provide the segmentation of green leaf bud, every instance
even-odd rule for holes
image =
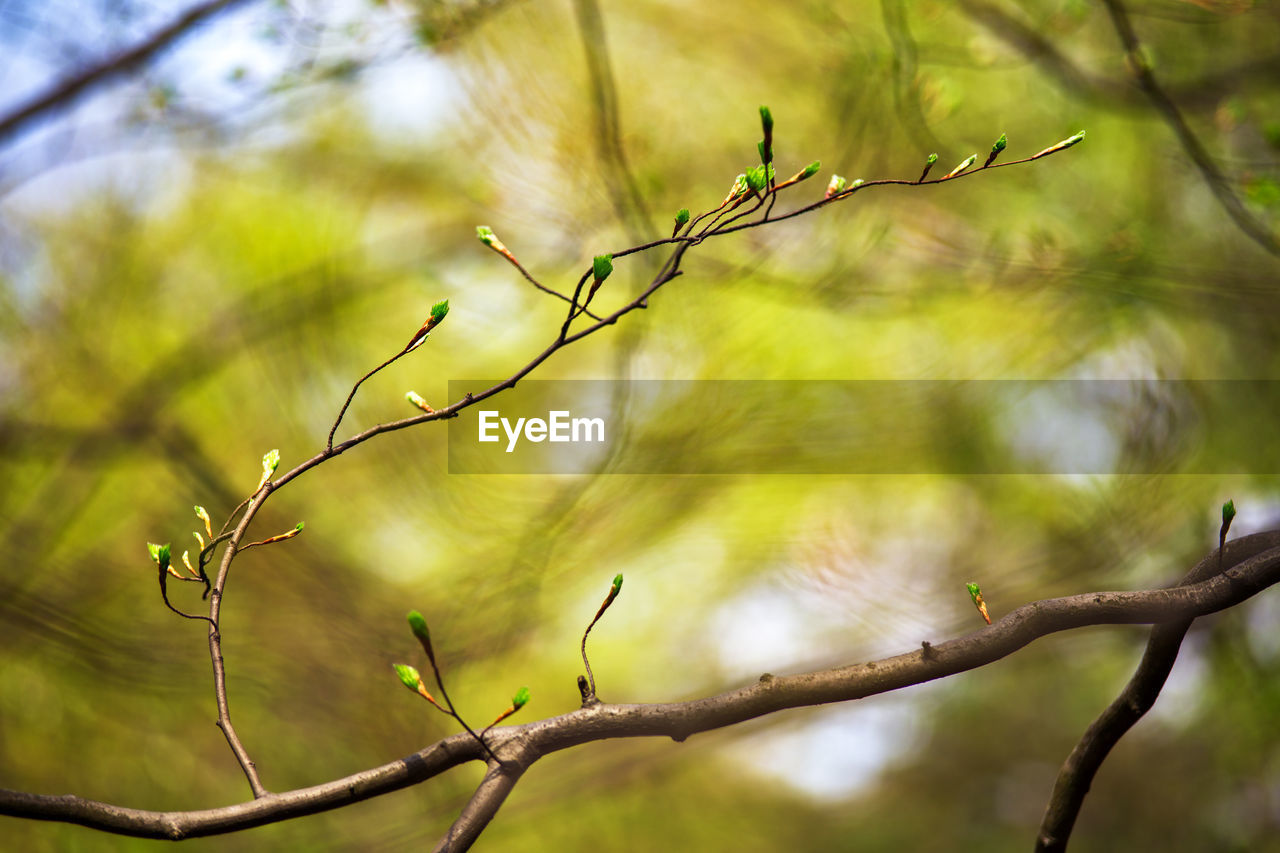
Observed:
[[[406,400],[416,407],[425,412],[429,413],[433,413],[434,411],[423,397],[414,391],[407,391],[405,395]]]
[[[407,621],[413,633],[421,642],[430,643],[430,634],[428,626],[424,617],[419,611],[414,610],[407,613]]]
[[[819,171],[821,167],[820,161],[812,161],[800,174],[800,179],[803,180],[811,177]]]
[[[394,669],[401,681],[407,688],[416,693],[418,692],[418,686],[421,680],[418,671],[412,666],[397,663],[392,665]]]
[[[193,507],[197,518],[203,522],[207,534],[212,538],[211,523],[211,519],[204,507],[198,505]]]
[[[152,560],[158,565],[161,572],[168,571],[171,561],[171,544],[167,543],[160,545],[148,542],[147,547]]]
[[[1085,138],[1086,132],[1083,130],[1076,134],[1039,152],[1028,159],[1033,160],[1065,149],[1073,146],[1079,143]]]
[[[688,208],[681,208],[677,213],[675,217],[675,222],[677,227],[681,227],[689,221],[690,217],[690,212]]]
[[[449,312],[449,301],[446,299],[434,304],[430,311],[430,315],[433,326],[442,321]]]
[[[489,226],[477,226],[476,231],[476,235],[481,241],[487,245],[492,246],[497,240],[495,233]]]
[[[973,154],[956,167],[944,177],[944,180],[955,177],[970,168],[977,161],[977,155]]]
[[[774,120],[771,114],[769,107],[762,105],[759,109],[763,129],[765,134],[771,133],[774,125]]]
[[[522,687],[517,690],[512,699],[511,705],[514,709],[518,710],[528,703],[531,697],[530,691],[528,687]]]
[[[1001,135],[992,146],[991,153],[996,154],[1004,150],[1007,145],[1007,136],[1003,132]]]
[[[606,254],[593,257],[593,274],[594,280],[597,284],[606,280],[613,270],[612,259],[611,255]]]
[[[1236,515],[1236,509],[1233,500],[1229,500],[1222,505],[1222,520],[1224,526],[1229,526]]]

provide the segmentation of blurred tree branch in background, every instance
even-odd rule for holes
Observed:
[[[167,25],[159,29],[128,49],[80,69],[76,69],[44,93],[0,116],[0,146],[4,145],[28,124],[52,111],[66,108],[91,88],[107,83],[113,78],[132,73],[194,29],[219,14],[242,4],[246,0],[206,0],[192,6]]]

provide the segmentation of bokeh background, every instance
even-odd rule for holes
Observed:
[[[0,138],[0,786],[156,809],[195,809],[243,801],[249,791],[216,727],[204,628],[162,608],[146,541],[193,547],[193,503],[222,519],[256,485],[262,453],[279,447],[285,470],[316,452],[352,382],[407,341],[435,300],[450,298],[453,312],[425,346],[363,386],[342,433],[408,415],[406,389],[443,405],[449,379],[512,374],[552,339],[562,312],[473,237],[485,223],[546,283],[568,288],[594,256],[667,233],[675,210],[713,208],[756,155],[759,104],[772,106],[780,175],[820,158],[824,170],[782,206],[818,198],[829,176],[915,178],[931,151],[946,169],[1008,133],[1010,160],[1087,129],[1086,143],[1049,159],[939,187],[875,189],[819,213],[701,245],[649,308],[540,367],[543,379],[1280,379],[1279,257],[1227,215],[1173,131],[1134,85],[1106,9],[1082,0],[798,3],[575,0],[374,3],[235,2],[147,64]],[[1219,504],[1234,497],[1240,533],[1280,524],[1280,480],[1250,463],[1273,442],[1277,400],[1262,395],[1239,406],[1240,442],[1220,460],[1225,475],[1074,476],[619,476],[472,476],[447,473],[447,429],[437,423],[384,436],[315,470],[275,496],[252,530],[264,536],[307,522],[303,536],[237,559],[222,616],[233,718],[272,791],[311,785],[396,759],[455,730],[403,690],[388,664],[422,662],[402,617],[412,607],[428,615],[454,699],[480,725],[525,684],[534,695],[521,720],[577,707],[578,638],[616,572],[627,576],[622,597],[592,634],[593,665],[607,701],[696,698],[773,673],[872,659],[978,628],[963,582],[979,580],[995,616],[1039,597],[1170,583],[1216,543]],[[526,774],[477,850],[1028,850],[1059,763],[1136,666],[1146,631],[1125,626],[1050,638],[981,671],[850,705],[797,711],[688,740],[601,742],[547,758]],[[1271,593],[1196,625],[1161,701],[1104,765],[1075,832],[1089,850],[1280,850],[1280,598]],[[1280,211],[1280,7],[1248,0],[1143,0],[1130,9],[1149,61],[1251,221],[1274,236]],[[183,6],[130,0],[0,2],[0,114],[155,31]],[[189,850],[398,850],[435,842],[480,778],[479,765],[352,808],[184,845]],[[29,851],[158,849],[159,844],[2,818],[2,847]],[[677,408],[631,449],[661,456],[734,426],[681,420]],[[1181,402],[1154,400],[1115,445],[1137,470]],[[598,304],[621,306],[662,257],[621,259]],[[967,446],[944,412],[911,412],[944,454]],[[785,442],[789,400],[768,421]],[[187,584],[173,598],[196,610],[199,592]]]

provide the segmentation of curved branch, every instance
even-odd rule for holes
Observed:
[[[245,1],[243,0],[207,0],[189,9],[173,21],[130,48],[82,71],[66,79],[0,118],[0,145],[18,132],[27,124],[55,109],[67,106],[87,90],[114,77],[128,73],[147,62],[204,21]]]
[[[1175,662],[1182,642],[1193,620],[1188,618],[1158,625],[1153,630],[1143,657],[1134,675],[1117,698],[1088,728],[1061,768],[1038,833],[1035,850],[1046,853],[1065,850],[1076,819],[1097,772],[1113,748],[1128,731],[1154,704]],[[1229,542],[1222,550],[1222,557],[1234,564],[1269,549],[1280,547],[1280,532],[1269,532]],[[1220,566],[1216,551],[1200,561],[1183,579],[1182,585],[1197,583],[1215,574]]]
[[[279,794],[271,794],[229,807],[181,812],[161,812],[126,808],[73,796],[45,796],[0,789],[0,815],[71,823],[113,833],[137,837],[174,840],[228,833],[334,809],[417,784],[462,763],[482,758],[480,749],[472,737],[462,732],[402,759],[372,769],[323,784]]]
[[[498,769],[516,775],[486,774],[486,784],[459,818],[482,828],[525,768],[544,755],[594,741],[621,737],[665,736],[679,742],[693,735],[792,708],[854,700],[949,676],[987,665],[1046,635],[1091,625],[1158,623],[1190,619],[1233,606],[1280,580],[1280,531],[1244,537],[1227,545],[1230,558],[1243,560],[1219,575],[1192,585],[1132,592],[1098,592],[1030,603],[971,635],[881,660],[790,676],[763,675],[755,684],[711,697],[683,702],[644,704],[598,704],[549,719],[490,731],[494,752],[515,767]],[[461,763],[487,757],[473,738],[462,732],[404,759],[329,783],[282,794],[267,794],[250,802],[224,808],[185,812],[156,812],[125,808],[72,796],[43,796],[0,789],[0,814],[33,819],[69,822],[123,835],[175,839],[225,833],[339,807],[421,782]]]

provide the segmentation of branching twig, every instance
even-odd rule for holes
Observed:
[[[362,376],[354,385],[339,412],[328,434],[326,449],[330,454],[333,450],[333,442],[335,433],[359,388],[364,382],[405,355],[410,350],[406,348],[388,359]]]
[[[588,269],[578,280],[558,335],[545,349],[508,378],[478,393],[469,393],[451,405],[397,421],[377,425],[335,445],[334,436],[357,391],[366,380],[421,345],[431,330],[448,314],[448,300],[433,305],[430,317],[402,350],[360,378],[351,389],[330,430],[323,450],[273,481],[275,464],[265,471],[258,489],[249,501],[228,540],[211,592],[209,645],[213,666],[219,724],[257,799],[268,795],[254,764],[232,727],[227,701],[225,665],[221,654],[220,609],[230,568],[238,552],[249,546],[239,545],[252,522],[271,494],[320,464],[380,434],[428,422],[456,417],[460,411],[510,388],[560,350],[611,325],[629,313],[647,307],[649,297],[682,273],[680,266],[687,251],[708,239],[795,217],[850,197],[854,192],[875,186],[894,185],[916,187],[956,180],[987,170],[1032,162],[1070,147],[1084,137],[1081,133],[1031,156],[929,181],[890,179],[858,183],[850,188],[777,217],[770,217],[771,203],[781,190],[793,187],[816,172],[817,163],[780,185],[761,180],[754,188],[734,192],[719,207],[695,221],[682,233],[609,254],[615,258],[671,244],[672,252],[648,285],[628,303],[607,316],[590,315],[594,322],[574,332],[571,325],[583,315],[582,291],[594,270]],[[513,257],[487,227],[480,227],[476,234],[484,243],[514,263]],[[498,760],[495,750],[454,713],[455,717],[493,760]],[[748,199],[755,199],[743,212],[724,221],[720,216],[747,204]],[[770,203],[761,219],[748,218],[765,204],[766,197]],[[452,709],[437,670],[437,683],[446,702]],[[693,227],[709,215],[710,219],[697,230]],[[597,274],[593,288],[604,280]]]

